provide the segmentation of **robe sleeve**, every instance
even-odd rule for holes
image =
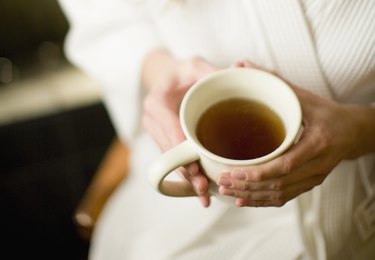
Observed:
[[[143,61],[148,52],[155,48],[163,46],[155,25],[151,19],[141,1],[129,0],[58,0],[68,20],[70,27],[65,43],[65,53],[69,60],[79,68],[98,81],[102,88],[103,94],[103,99],[118,135],[124,140],[129,141],[135,136],[139,128],[141,89],[140,79]]]

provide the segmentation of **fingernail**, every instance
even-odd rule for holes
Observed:
[[[236,169],[231,172],[231,177],[236,179],[245,180],[246,178],[245,172],[242,170],[240,169]]]
[[[199,169],[198,165],[192,165],[188,168],[189,170],[189,174],[192,176],[194,176],[198,174],[199,170]]]
[[[245,205],[244,201],[240,199],[236,199],[235,203],[236,207],[244,207]]]
[[[198,195],[204,195],[204,191],[202,186],[198,180],[197,181],[193,181],[194,190],[195,190]]]
[[[195,176],[196,174],[197,173],[193,170],[189,169],[188,173],[189,173],[190,176]]]
[[[227,186],[231,187],[232,185],[232,180],[230,178],[226,178],[222,176],[218,179],[217,184],[220,185]]]
[[[203,187],[201,186],[203,185],[198,185],[198,194],[201,195],[205,195],[205,191]]]
[[[234,193],[231,189],[227,189],[227,188],[221,186],[220,188],[219,186],[219,192],[221,195],[232,196],[234,195]]]

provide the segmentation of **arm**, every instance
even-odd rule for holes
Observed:
[[[81,237],[88,241],[90,240],[97,221],[108,199],[121,183],[123,181],[127,178],[129,171],[129,162],[130,152],[127,146],[122,141],[115,137],[112,143],[109,147],[105,155],[87,188],[74,213],[74,219]]]
[[[358,138],[352,150],[348,154],[348,156],[344,159],[355,159],[363,155],[375,152],[375,107],[371,106],[361,105],[343,105],[343,107],[352,118],[356,120],[355,125],[357,125],[356,129],[358,133]]]
[[[149,131],[162,150],[168,149],[185,139],[180,127],[178,117],[178,107],[183,95],[194,81],[213,70],[213,66],[199,57],[185,60],[177,60],[173,56],[163,49],[163,45],[157,33],[155,25],[139,2],[122,0],[91,1],[59,0],[71,25],[66,44],[66,52],[71,61],[99,81],[103,87],[104,101],[117,131],[122,140],[129,140],[136,132],[141,113],[139,102],[141,98],[141,84],[145,87],[147,94],[144,104],[144,114],[142,120],[145,129]],[[208,206],[209,200],[206,194],[208,188],[207,179],[200,174],[198,164],[193,164],[179,170],[192,183],[194,188],[190,192],[199,193],[204,206]]]
[[[216,69],[215,67],[203,59],[198,57],[182,60],[177,59],[164,50],[156,49],[147,56],[143,66],[142,81],[147,91],[147,95],[144,102],[144,113],[142,121],[144,127],[151,135],[163,151],[167,150],[185,140],[179,121],[178,113],[180,103],[184,95],[194,82],[200,78]],[[197,163],[192,163],[179,169],[179,173],[183,175],[190,184],[186,185],[188,191],[185,193],[197,194],[199,197],[203,206],[207,207],[211,203],[207,194],[208,188],[208,180],[200,171]]]
[[[70,26],[65,45],[65,51],[70,61],[98,81],[102,87],[104,101],[119,135],[122,139],[127,141],[134,136],[139,127],[141,90],[140,86],[142,65],[146,55],[154,48],[159,48],[163,46],[154,22],[150,18],[142,3],[138,1],[124,0],[89,0],[85,1],[67,0],[58,0],[68,19]]]

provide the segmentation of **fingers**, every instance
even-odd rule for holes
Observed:
[[[201,196],[206,194],[208,190],[208,182],[207,177],[204,176],[200,171],[198,164],[196,162],[192,163],[191,163],[184,167],[181,167],[180,170],[182,173],[185,179],[189,181],[192,184],[197,195]]]
[[[298,88],[277,73],[269,70],[264,70],[280,78],[292,87],[301,102],[304,119],[304,131],[298,143],[292,147],[282,155],[270,161],[263,164],[246,167],[236,168],[229,172],[223,174],[216,180],[219,186],[219,192],[223,195],[237,197],[236,206],[281,206],[288,201],[322,183],[326,177],[334,167],[339,162],[341,151],[334,151],[335,140],[337,135],[333,135],[334,131],[334,122],[327,111],[335,111],[336,107],[328,101],[317,96],[308,91]],[[241,67],[258,68],[257,65],[249,61],[239,61],[232,65],[232,67]]]
[[[231,172],[224,173],[218,178],[219,192],[223,195],[237,197],[237,206],[279,206],[302,193],[311,189],[315,186],[321,184],[337,162],[332,159],[325,150],[326,146],[325,141],[320,140],[321,134],[315,134],[307,133],[301,137],[300,142],[293,147],[285,154],[271,161],[261,165],[235,169]]]
[[[180,61],[173,74],[158,83],[147,96],[144,101],[144,112],[142,122],[145,129],[151,134],[153,138],[164,151],[173,147],[184,140],[185,138],[180,125],[178,113],[180,103],[184,95],[194,82],[209,73],[217,69],[203,59],[198,57],[196,57],[186,61]]]
[[[199,167],[198,163],[194,162],[182,167],[181,167],[177,170],[190,184],[191,189],[193,189],[196,195],[198,195],[199,199],[204,207],[208,207],[210,204],[210,199],[208,195],[208,181],[207,177],[202,174]]]
[[[143,127],[150,133],[153,138],[158,144],[163,151],[167,150],[181,142],[185,139],[185,137],[181,129],[179,120],[178,115],[174,108],[163,104],[165,101],[161,100],[157,97],[151,96],[146,99],[144,103],[144,112],[142,120]],[[161,119],[164,122],[160,123]]]
[[[230,176],[235,179],[241,180],[252,181],[262,181],[279,177],[289,174],[299,168],[303,165],[312,160],[320,154],[320,147],[316,145],[316,140],[309,135],[303,133],[299,142],[292,147],[284,154],[270,161],[260,165],[255,165],[247,167],[241,168],[236,168],[232,170]]]
[[[290,174],[273,179],[262,181],[251,181],[232,179],[230,173],[224,173],[219,177],[218,182],[220,184],[219,193],[223,195],[239,198],[237,205],[260,206],[281,206],[289,200],[294,198],[300,194],[309,190],[316,186],[321,184],[334,166],[328,156],[322,156],[311,161]]]
[[[155,120],[150,116],[148,115],[144,115],[142,119],[142,124],[145,130],[147,130],[163,152],[170,148],[171,144],[170,140],[166,138],[159,138],[165,136],[165,132],[163,128],[159,124],[155,124]]]
[[[288,186],[284,189],[275,188],[267,190],[248,190],[228,189],[221,186],[219,189],[220,194],[227,196],[237,197],[236,204],[238,206],[282,206],[288,201],[307,191],[320,184],[324,181],[325,177],[324,175],[320,175],[316,176],[315,175],[311,177],[306,179],[302,182],[296,182],[295,184]]]
[[[143,121],[143,125],[150,133],[154,139],[156,141],[163,151],[167,150],[186,139],[179,124],[178,116],[170,110],[162,106],[158,111],[158,116],[162,116],[164,123],[159,125],[154,114],[155,109],[144,115]],[[207,179],[200,171],[197,163],[192,163],[177,170],[183,175],[188,182],[183,186],[178,188],[187,194],[196,194],[198,195],[203,206],[208,207],[210,203],[210,200],[207,194],[208,188],[208,183]],[[177,188],[170,183],[166,182],[164,185],[165,188],[170,190],[175,188]],[[169,130],[173,128],[173,132]]]
[[[196,57],[191,59],[179,61],[166,77],[158,81],[159,83],[151,89],[144,102],[144,112],[142,120],[143,126],[151,135],[162,150],[165,151],[184,141],[185,137],[182,131],[178,115],[179,105],[184,95],[194,82],[217,69],[202,58]],[[198,195],[203,206],[207,207],[210,203],[210,199],[207,194],[208,188],[208,180],[200,171],[197,163],[192,163],[183,167],[180,167],[177,171],[188,181],[180,187],[189,194],[194,193]],[[172,184],[166,181],[163,185],[167,185],[168,189],[177,189]]]
[[[201,203],[204,207],[209,207],[210,203],[210,197],[207,195],[202,195],[204,196],[199,196],[199,199]]]
[[[286,189],[290,186],[304,181],[312,177],[320,175],[325,176],[330,172],[332,168],[323,163],[321,158],[318,158],[304,165],[295,171],[293,173],[276,178],[263,181],[252,181],[242,180],[231,178],[230,173],[224,173],[218,178],[217,183],[220,187],[222,191],[231,189],[235,190],[260,191],[281,191]]]
[[[316,186],[321,184],[324,180],[326,176],[321,175],[317,176],[314,176],[308,179],[303,182],[293,185],[284,190],[278,191],[256,191],[252,192],[246,191],[235,191],[231,196],[237,197],[236,202],[236,206],[240,207],[247,206],[263,207],[268,206],[273,206],[280,207],[292,199]]]

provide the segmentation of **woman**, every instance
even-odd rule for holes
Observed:
[[[72,26],[67,39],[67,54],[74,63],[99,80],[103,86],[105,101],[119,135],[126,141],[133,140],[133,175],[119,189],[108,204],[95,231],[90,254],[91,259],[367,259],[374,257],[374,238],[362,215],[374,218],[374,214],[360,208],[374,194],[375,110],[375,47],[375,3],[371,1],[342,0],[228,1],[223,0],[147,1],[124,0],[90,1],[60,0]],[[180,169],[204,207],[200,206],[194,199],[167,198],[152,191],[144,175],[148,165],[160,152],[148,135],[139,129],[140,117],[144,126],[163,152],[184,140],[178,121],[178,105],[187,89],[197,80],[211,72],[231,65],[247,67],[255,66],[276,73],[294,87],[302,105],[305,129],[299,143],[282,156],[265,164],[222,174],[217,180],[222,194],[236,197],[237,209],[211,200],[207,195],[207,180],[199,171],[196,163]],[[145,93],[143,111],[140,104]]]

